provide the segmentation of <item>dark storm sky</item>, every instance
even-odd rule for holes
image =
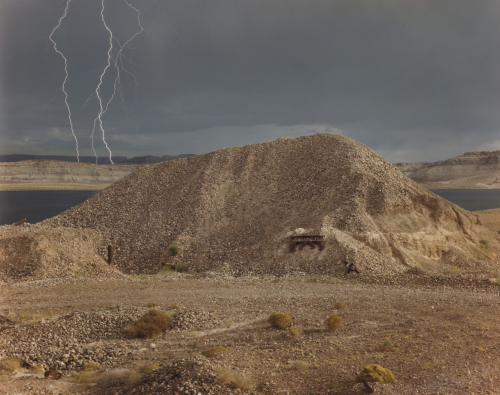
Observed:
[[[129,0],[141,13],[141,23],[147,31],[138,36],[124,52],[123,64],[126,71],[133,71],[139,84],[136,88],[132,77],[122,69],[122,100],[116,98],[103,118],[108,142],[115,155],[202,153],[225,147],[272,140],[285,135],[294,136],[323,131],[343,134],[362,142],[392,161],[433,161],[458,155],[465,151],[500,149],[500,2],[496,0],[159,0]],[[47,38],[64,10],[66,0],[0,0],[0,153],[74,154],[76,145],[68,127],[64,97],[60,89],[64,78],[63,62]],[[99,104],[95,98],[82,106],[95,90],[107,58],[109,36],[100,18],[101,0],[71,0],[67,17],[53,37],[67,58],[70,81],[70,104],[82,154],[91,155],[90,135]],[[122,0],[105,0],[105,19],[121,44],[139,29],[134,11]],[[115,74],[112,67],[104,80],[102,94],[106,102],[110,96]],[[97,139],[98,155],[106,155],[103,143]]]

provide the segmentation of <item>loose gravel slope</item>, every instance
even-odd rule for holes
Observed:
[[[235,273],[247,272],[280,274],[299,270],[311,273],[344,271],[346,264],[356,263],[365,272],[391,274],[417,267],[428,270],[446,270],[451,264],[463,270],[497,271],[498,264],[482,257],[479,240],[489,239],[489,254],[498,247],[497,236],[481,226],[477,216],[450,203],[405,177],[398,169],[366,146],[341,135],[318,134],[296,138],[285,137],[272,142],[225,149],[191,158],[162,163],[145,168],[122,179],[82,204],[44,222],[43,226],[58,227],[91,228],[102,234],[106,242],[116,247],[115,263],[125,272],[146,272],[159,270],[163,259],[168,257],[167,248],[172,242],[180,246],[181,254],[176,258],[185,261],[191,269],[220,269]],[[326,241],[326,249],[308,248],[289,253],[289,236],[322,234]]]

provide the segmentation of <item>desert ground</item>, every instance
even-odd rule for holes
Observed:
[[[357,373],[367,364],[377,364],[391,370],[397,380],[391,384],[370,384],[380,394],[500,394],[500,286],[485,278],[454,274],[432,277],[417,273],[382,279],[362,274],[339,276],[310,276],[299,274],[282,278],[228,278],[195,274],[151,275],[131,276],[121,279],[88,279],[84,278],[5,284],[1,288],[2,314],[14,322],[4,327],[0,348],[4,351],[13,345],[27,344],[26,352],[30,353],[31,336],[43,337],[50,333],[60,334],[48,347],[98,350],[88,361],[98,363],[97,370],[88,381],[81,369],[74,369],[58,380],[44,378],[43,370],[23,368],[12,374],[2,376],[1,394],[48,394],[153,393],[192,394],[202,390],[195,379],[168,392],[154,392],[152,373],[143,373],[153,364],[163,367],[185,358],[208,360],[215,375],[212,391],[198,393],[327,394],[366,394],[364,386],[354,381]],[[176,309],[179,326],[152,339],[127,339],[124,334],[125,325],[153,305],[164,311]],[[266,319],[274,312],[288,313],[302,332],[292,335],[289,330],[272,329]],[[75,325],[74,317],[83,313],[95,317],[93,330],[80,343],[70,339],[86,324]],[[100,379],[109,371],[127,369],[135,374],[135,380],[120,382],[116,385]],[[325,325],[325,319],[335,312],[344,319],[341,330],[331,331]],[[227,368],[243,374],[243,381],[226,384],[223,378]],[[207,359],[202,354],[208,347],[223,346],[226,350]],[[122,327],[112,326],[122,314],[128,314]],[[347,306],[334,305],[343,301]],[[193,372],[183,373],[192,378]]]

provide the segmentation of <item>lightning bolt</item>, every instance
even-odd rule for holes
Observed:
[[[59,19],[58,24],[54,28],[50,34],[49,39],[53,44],[55,52],[59,54],[62,58],[64,62],[65,78],[62,87],[62,91],[65,96],[65,102],[68,113],[68,118],[72,134],[75,140],[76,146],[77,158],[78,163],[79,161],[79,149],[78,140],[74,130],[72,119],[72,115],[70,107],[68,101],[68,93],[66,89],[66,84],[69,78],[67,59],[61,51],[57,47],[57,45],[53,38],[54,33],[60,26],[62,22],[66,17],[71,0],[67,0],[65,9],[62,16]]]
[[[96,164],[97,162],[97,155],[94,146],[94,136],[97,124],[98,122],[102,136],[103,141],[109,153],[110,161],[113,165],[112,157],[112,153],[105,139],[105,131],[103,125],[102,117],[108,110],[109,106],[118,92],[123,102],[123,97],[121,87],[121,79],[120,67],[124,71],[132,76],[137,87],[138,82],[134,74],[125,69],[122,59],[123,55],[123,50],[128,47],[131,42],[139,35],[145,31],[141,23],[139,10],[130,4],[128,0],[123,0],[127,5],[136,12],[138,25],[140,30],[132,35],[122,46],[119,42],[113,35],[112,31],[107,24],[104,16],[105,4],[105,0],[102,0],[101,14],[101,18],[105,27],[109,34],[109,48],[107,54],[107,63],[101,75],[95,92],[95,96],[98,100],[100,110],[97,116],[94,120],[93,130],[91,136],[92,148],[96,157]],[[111,68],[112,62],[116,71],[116,75],[113,86],[113,93],[104,106],[100,93],[104,77],[109,68]],[[113,41],[117,41],[119,45],[119,49],[116,54],[113,63]]]

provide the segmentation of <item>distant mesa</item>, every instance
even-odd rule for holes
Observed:
[[[7,155],[0,158],[6,161],[0,163],[0,182],[6,183],[52,183],[60,187],[67,183],[73,183],[81,185],[88,183],[98,183],[109,184],[118,180],[129,174],[146,166],[166,161],[194,156],[192,153],[175,156],[165,155],[161,157],[151,156],[136,157],[128,159],[124,157],[116,157],[114,166],[109,163],[109,158],[100,158],[101,164],[95,167],[95,157],[81,157],[81,163],[76,163],[74,157],[64,156]]]
[[[396,163],[396,166],[407,176],[417,182],[425,185],[426,187],[439,189],[444,188],[451,189],[476,188],[485,189],[500,188],[500,183],[497,181],[500,176],[500,151],[481,151],[467,152],[460,156],[442,161],[430,163],[419,162],[409,163]]]

